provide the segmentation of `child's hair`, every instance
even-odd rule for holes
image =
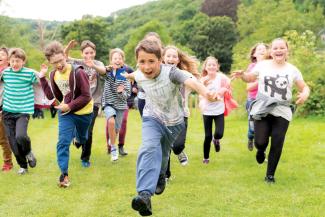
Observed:
[[[143,39],[145,40],[140,41],[136,47],[135,49],[136,59],[138,59],[138,55],[140,51],[143,51],[147,53],[153,54],[160,60],[162,56],[162,51],[160,45],[155,41],[149,40]]]
[[[202,74],[201,72],[202,77],[208,76],[207,75],[208,73],[206,69],[205,70],[206,66],[206,65],[208,61],[209,60],[213,60],[219,65],[218,59],[212,56],[208,56],[210,57],[207,57],[203,63],[202,68]]]
[[[179,62],[177,65],[178,68],[182,70],[185,70],[189,72],[199,79],[200,75],[197,68],[198,68],[197,60],[193,57],[190,56],[176,47],[177,46],[169,45],[165,47],[163,51],[162,56],[164,56],[168,49],[173,49],[177,52],[179,60]]]
[[[163,45],[160,37],[158,33],[154,32],[149,32],[144,36],[143,40],[156,41],[159,45],[161,48],[162,50],[163,46]]]
[[[24,62],[26,59],[26,55],[24,50],[20,48],[11,48],[9,51],[9,56],[8,54],[9,59],[12,57],[18,58],[23,60]]]
[[[9,56],[9,53],[8,48],[4,47],[2,47],[1,46],[0,51],[4,51],[2,52],[6,53],[7,56]]]
[[[282,38],[277,38],[273,39],[271,43],[271,48],[273,44],[275,41],[283,41],[285,44],[288,50],[289,48],[288,44],[286,40]]]
[[[263,45],[264,45],[267,50],[269,49],[269,45],[268,45],[264,43],[260,42],[256,44],[251,48],[249,57],[252,63],[256,63],[257,61],[256,57],[254,55],[258,46]],[[269,53],[267,52],[264,57],[265,59],[269,59]]]
[[[82,41],[82,42],[80,46],[81,51],[82,51],[86,48],[89,47],[93,49],[94,50],[96,50],[96,45],[92,42],[89,40],[86,40]]]
[[[61,43],[57,41],[52,41],[54,42],[51,42],[46,46],[44,50],[44,54],[48,61],[51,59],[49,58],[56,54],[63,54],[64,56],[64,49]]]
[[[125,60],[125,54],[123,50],[119,48],[113,48],[115,49],[111,49],[109,53],[109,60],[111,63],[112,59],[112,58],[115,53],[119,53],[121,56],[124,62]]]

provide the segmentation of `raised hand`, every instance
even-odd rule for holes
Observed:
[[[39,75],[40,78],[45,77],[48,70],[48,66],[45,64],[41,64]]]
[[[86,59],[82,61],[84,62],[84,64],[91,68],[93,68],[95,66],[94,61],[95,60],[90,59]]]
[[[230,76],[232,81],[234,79],[237,78],[242,78],[244,73],[244,70],[239,70],[232,72]]]

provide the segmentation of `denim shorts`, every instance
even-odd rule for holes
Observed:
[[[122,122],[123,116],[123,114],[125,110],[123,109],[116,109],[110,106],[106,106],[104,109],[105,116],[107,120],[112,117],[114,116],[115,120],[115,128],[118,132],[120,130]]]

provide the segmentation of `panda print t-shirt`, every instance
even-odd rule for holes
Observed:
[[[264,98],[272,98],[272,99],[280,102],[283,101],[291,102],[292,98],[292,91],[293,85],[296,81],[303,80],[302,74],[296,67],[291,64],[286,62],[285,64],[279,66],[279,65],[274,64],[273,60],[266,60],[256,64],[252,71],[258,78],[258,95],[260,95]],[[291,108],[283,105],[278,105],[269,113],[278,117],[282,117],[290,122],[292,119],[292,113]]]

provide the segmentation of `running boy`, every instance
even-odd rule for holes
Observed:
[[[183,110],[179,104],[180,93],[179,89],[181,84],[191,88],[211,100],[215,99],[217,95],[208,92],[206,88],[195,80],[186,72],[182,71],[171,65],[162,65],[162,51],[158,43],[153,41],[143,40],[137,46],[135,52],[139,70],[130,74],[124,74],[125,78],[133,79],[143,88],[146,94],[146,104],[143,112],[142,135],[142,145],[139,151],[137,162],[136,186],[138,194],[132,201],[132,208],[137,211],[143,216],[147,216],[152,214],[151,203],[151,197],[155,192],[156,188],[164,189],[166,184],[165,179],[165,175],[171,146],[177,137],[184,128],[184,123]]]
[[[50,86],[45,76],[48,69],[44,63],[41,67],[41,71],[39,75],[42,87],[46,95],[49,100],[55,98],[61,103],[56,107],[59,111],[58,115],[59,121],[59,137],[57,145],[57,159],[61,172],[59,179],[59,187],[68,187],[70,183],[68,175],[69,149],[70,144],[75,136],[78,143],[83,144],[87,141],[88,129],[92,119],[93,101],[91,97],[88,76],[84,71],[82,66],[68,64],[65,57],[63,47],[59,42],[55,41],[47,45],[44,52],[45,56],[54,69],[50,74]]]

